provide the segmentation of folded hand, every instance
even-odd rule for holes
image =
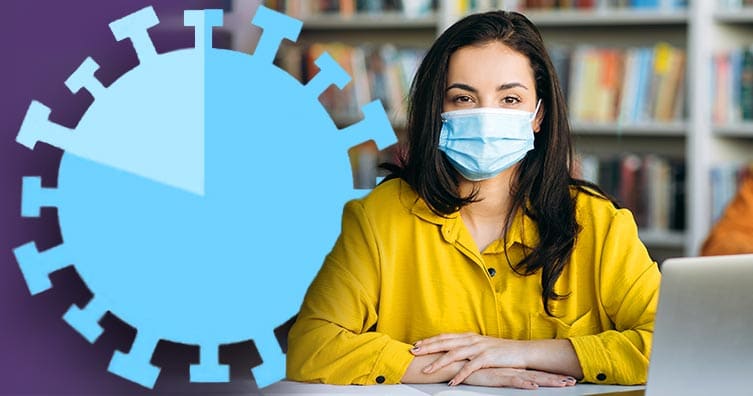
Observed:
[[[444,334],[418,341],[414,345],[412,353],[417,356],[441,352],[446,352],[431,364],[422,369],[424,373],[429,374],[434,372],[449,364],[459,361],[468,361],[456,378],[462,380],[474,371],[483,368],[526,368],[523,346],[522,342],[478,335],[474,333],[454,333],[452,334]]]
[[[472,373],[462,382],[469,385],[497,387],[509,387],[525,389],[536,389],[539,387],[562,387],[573,386],[577,383],[574,378],[557,374],[548,373],[540,371],[509,368],[483,368]],[[453,379],[450,385],[455,385],[460,384]]]
[[[445,352],[432,363],[423,368],[423,373],[430,374],[454,362],[466,361],[463,367],[449,383],[454,384],[462,383],[468,379],[473,382],[494,383],[501,384],[495,386],[509,386],[530,388],[529,384],[537,384],[543,386],[565,386],[574,384],[575,380],[569,376],[548,373],[541,371],[527,370],[526,351],[526,342],[479,335],[474,333],[453,333],[439,335],[416,342],[412,352],[416,356]],[[485,369],[504,369],[498,370],[479,372]]]

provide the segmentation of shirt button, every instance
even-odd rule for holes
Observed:
[[[596,379],[600,381],[603,381],[607,379],[607,376],[603,373],[599,373],[598,375],[597,373]]]
[[[493,268],[488,268],[488,272],[491,277],[494,277],[496,273],[496,270]]]
[[[380,375],[375,378],[376,383],[381,384],[385,382],[385,377],[381,375]]]

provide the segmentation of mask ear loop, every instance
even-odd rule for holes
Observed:
[[[540,106],[542,101],[540,98],[537,102],[537,103],[536,107],[529,120],[529,122],[532,122],[536,117],[540,108]]]

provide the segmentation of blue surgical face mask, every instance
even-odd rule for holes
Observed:
[[[478,108],[441,113],[442,127],[440,134],[439,149],[443,151],[458,172],[468,180],[477,181],[492,178],[523,159],[527,152],[534,148],[534,134],[532,122],[539,110],[540,99],[533,113],[525,111],[500,108]]]

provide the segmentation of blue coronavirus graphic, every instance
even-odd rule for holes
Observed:
[[[31,103],[16,140],[32,150],[39,141],[64,149],[56,188],[42,187],[40,177],[24,177],[22,184],[22,217],[39,217],[40,207],[57,207],[63,244],[41,252],[33,241],[16,248],[14,253],[32,295],[50,289],[49,273],[72,264],[94,296],[84,307],[72,305],[62,318],[91,343],[104,331],[97,323],[108,310],[138,330],[129,352],[114,352],[108,370],[146,387],[153,387],[161,369],[149,363],[156,345],[160,339],[200,346],[200,362],[189,370],[191,382],[228,382],[230,369],[218,363],[218,346],[253,339],[264,363],[252,370],[258,386],[263,387],[284,377],[285,357],[272,331],[296,313],[306,290],[338,234],[343,203],[364,193],[354,189],[347,149],[371,138],[383,149],[396,139],[380,102],[373,102],[363,107],[364,120],[339,130],[317,98],[332,83],[342,88],[351,78],[325,53],[315,61],[320,70],[305,86],[272,63],[282,39],[296,40],[303,23],[261,6],[252,22],[264,30],[254,55],[212,47],[212,28],[223,24],[222,10],[186,10],[183,22],[195,29],[195,47],[158,54],[146,30],[160,23],[151,6],[109,24],[116,40],[131,40],[140,63],[107,88],[93,75],[99,66],[89,57],[64,82],[73,93],[85,88],[95,99],[74,130],[49,122],[50,109],[35,100]]]

